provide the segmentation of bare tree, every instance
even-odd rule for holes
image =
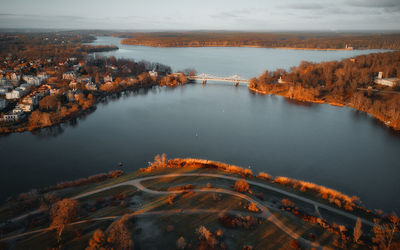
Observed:
[[[382,220],[378,221],[376,219],[373,229],[375,236],[372,240],[373,240],[373,242],[377,244],[379,248],[388,250],[391,249],[393,238],[396,232],[399,232],[400,223],[399,219],[395,213],[393,213],[393,215],[387,217],[385,221]]]

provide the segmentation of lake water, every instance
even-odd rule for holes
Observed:
[[[388,212],[400,208],[400,153],[400,136],[395,134],[367,115],[350,109],[326,105],[292,103],[279,96],[263,96],[251,93],[245,86],[234,87],[228,83],[209,82],[206,86],[191,84],[175,88],[156,88],[122,95],[98,106],[96,111],[76,121],[33,134],[29,132],[0,137],[0,198],[3,199],[11,195],[31,189],[51,185],[64,180],[72,180],[82,177],[119,168],[117,163],[124,162],[123,170],[132,171],[145,166],[156,154],[165,152],[170,157],[193,157],[220,161],[252,168],[255,172],[262,171],[275,175],[286,176],[313,182],[337,189],[350,195],[357,195],[369,208],[382,208]],[[316,61],[335,60],[372,51],[314,51],[280,50],[257,48],[155,48],[121,45],[119,51],[102,53],[119,57],[142,59],[164,63],[172,66],[174,70],[192,67],[198,71],[224,76],[237,73],[244,77],[256,76],[266,69],[289,68],[296,65],[302,60]],[[101,37],[94,44],[118,44],[119,39]]]

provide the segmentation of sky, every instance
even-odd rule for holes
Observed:
[[[267,31],[290,30],[320,30],[329,31],[352,30],[400,30],[400,0],[258,0],[119,0],[1,0],[0,17],[0,28],[33,28],[56,29],[111,29],[134,30],[248,30]]]

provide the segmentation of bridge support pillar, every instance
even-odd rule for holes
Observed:
[[[239,81],[236,81],[234,84],[235,88],[236,87],[239,85]]]
[[[202,83],[204,85],[206,85],[207,81],[208,80],[203,80]]]

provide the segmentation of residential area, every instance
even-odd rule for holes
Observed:
[[[51,58],[45,58],[33,60],[17,59],[12,56],[5,57],[0,66],[0,118],[1,132],[24,131],[53,125],[71,117],[76,116],[79,112],[93,107],[98,99],[110,93],[114,93],[129,89],[134,89],[140,87],[150,87],[154,85],[164,85],[173,86],[186,83],[188,78],[182,73],[171,73],[170,67],[164,65],[145,62],[136,62],[122,59],[110,58],[96,58],[90,55],[81,59],[70,57],[57,61]]]

